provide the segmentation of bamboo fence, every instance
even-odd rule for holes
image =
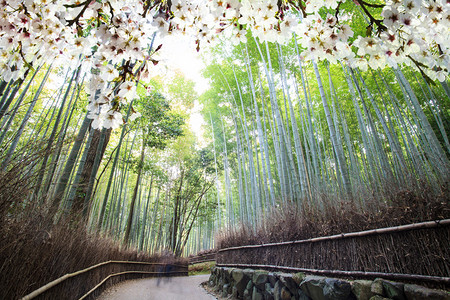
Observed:
[[[211,253],[203,254],[195,256],[189,258],[189,263],[190,265],[207,262],[216,261],[216,256],[217,252],[215,252]]]
[[[114,277],[118,279],[114,283],[121,281],[117,278],[126,275],[152,276],[161,275],[160,267],[168,264],[166,263],[157,263],[126,261],[106,261],[73,273],[66,274],[54,280],[25,296],[20,300],[25,300],[34,299],[38,297],[44,299],[85,299],[96,295],[101,292],[100,288],[109,280]],[[173,264],[169,264],[176,269],[170,272],[164,272],[163,275],[188,275],[188,265]],[[79,293],[76,294],[70,293],[70,288],[78,289],[81,284],[84,288],[81,298]],[[86,292],[90,282],[100,282]],[[70,282],[70,279],[80,279],[81,276],[87,276],[87,278],[82,279],[77,282]],[[93,274],[93,269],[102,274]],[[130,267],[134,270],[122,270]],[[110,267],[109,269],[103,270],[106,267]],[[148,269],[146,270],[136,270],[138,269]],[[73,295],[69,298],[67,295]]]
[[[338,276],[363,277],[381,277],[400,280],[430,282],[450,286],[450,219],[445,219],[406,225],[319,237],[302,240],[231,247],[218,250],[217,255],[217,266],[242,267],[287,270],[298,272]]]

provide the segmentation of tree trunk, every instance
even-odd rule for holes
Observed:
[[[131,201],[128,218],[127,221],[125,233],[123,244],[127,246],[129,245],[130,234],[133,221],[134,209],[137,196],[142,173],[145,155],[145,147],[146,143],[145,138],[142,143],[141,153],[138,168],[138,172],[136,182],[134,189],[133,194]]]
[[[99,156],[100,162],[108,144],[111,133],[111,129],[109,129],[104,131],[104,136],[102,145],[99,146],[101,139],[102,131],[98,130],[95,130],[92,139],[91,143],[88,150],[87,157],[82,170],[75,197],[73,201],[71,210],[73,214],[79,214],[83,211],[85,199],[91,197],[88,194],[91,179],[93,176],[94,180],[98,170],[99,164],[94,162]]]
[[[73,145],[63,171],[58,181],[54,194],[52,204],[52,210],[58,207],[62,199],[68,183],[70,175],[71,174],[76,162],[76,159],[83,143],[84,138],[89,127],[92,121],[87,115],[86,115]]]

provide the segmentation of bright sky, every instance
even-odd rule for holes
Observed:
[[[191,39],[181,36],[167,38],[162,41],[163,45],[160,56],[164,60],[164,64],[168,67],[168,71],[173,70],[179,70],[183,73],[185,77],[195,82],[195,89],[199,96],[210,87],[207,80],[202,77],[201,72],[205,66],[199,54],[195,49],[195,45]],[[201,107],[197,100],[195,101],[189,122],[192,130],[196,135],[200,147],[204,147],[206,143],[203,137],[203,130],[202,125],[206,123],[200,113]]]
[[[192,39],[181,36],[177,36],[164,39],[157,39],[157,44],[163,43],[163,47],[158,54],[157,60],[161,60],[161,62],[158,66],[154,68],[155,72],[167,72],[170,78],[170,73],[178,70],[182,72],[185,77],[195,82],[195,89],[199,96],[209,88],[208,81],[202,77],[201,72],[205,65],[202,60],[199,53],[195,49],[196,46]],[[200,148],[206,146],[206,142],[203,137],[204,130],[203,130],[202,126],[205,122],[202,115],[200,114],[201,106],[196,100],[192,111],[189,122],[191,128],[196,136]],[[65,67],[59,76],[54,76],[49,79],[50,87],[56,91],[63,84],[67,70]]]
[[[164,38],[162,42],[163,46],[161,50],[160,56],[168,67],[173,70],[179,69],[189,79],[195,82],[196,86],[195,88],[198,94],[201,94],[209,88],[208,82],[202,77],[201,72],[205,66],[199,54],[195,49],[196,46],[192,39],[178,35],[175,37]]]

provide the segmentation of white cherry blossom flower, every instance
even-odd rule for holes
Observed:
[[[137,112],[133,112],[135,113],[132,113],[128,119],[129,121],[133,121],[138,118],[142,116],[141,113]]]
[[[121,98],[128,100],[128,101],[133,99],[136,98],[136,84],[132,82],[128,81],[123,83],[119,86],[119,89],[117,95]]]
[[[123,125],[123,117],[121,113],[117,111],[108,111],[105,115],[104,117],[103,124],[104,127],[109,128],[115,129],[119,128],[122,123]]]

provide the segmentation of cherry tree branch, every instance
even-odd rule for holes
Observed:
[[[69,27],[73,25],[74,24],[78,24],[80,18],[81,18],[91,2],[91,0],[87,0],[83,2],[78,4],[68,5],[64,5],[65,7],[70,8],[74,8],[83,6],[82,10],[79,13],[74,19],[70,20],[66,20]]]
[[[360,5],[364,12],[366,14],[370,21],[370,23],[369,27],[370,27],[374,24],[376,24],[378,28],[378,33],[380,33],[383,31],[387,30],[386,26],[383,24],[383,20],[376,19],[369,11],[367,8],[367,6],[372,7],[379,7],[378,5],[374,4],[370,4],[362,0],[354,0],[354,2]],[[383,7],[385,6],[380,6]]]

